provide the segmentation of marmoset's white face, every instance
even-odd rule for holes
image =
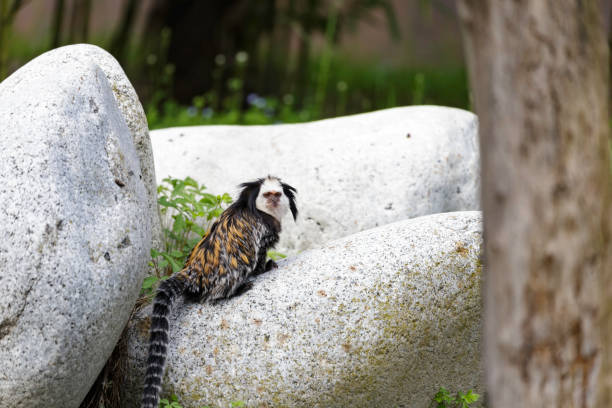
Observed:
[[[272,177],[267,177],[264,181],[260,188],[258,196],[256,200],[256,208],[261,211],[273,216],[279,223],[289,209],[289,199],[284,193],[279,179]]]

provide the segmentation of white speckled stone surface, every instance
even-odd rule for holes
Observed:
[[[150,157],[139,155],[134,143],[135,132],[144,132],[137,100],[129,91],[129,84],[112,65],[107,54],[89,45],[57,49],[34,59],[0,84],[0,285],[0,407],[78,407],[110,354],[129,316],[147,267],[152,236],[152,221],[155,217],[142,175],[141,159],[150,161],[142,167],[152,166]]]
[[[239,183],[270,174],[277,175],[298,189],[300,216],[297,225],[288,219],[283,226],[285,233],[278,246],[280,252],[292,254],[356,232],[417,216],[442,212],[479,209],[479,162],[476,115],[459,109],[431,106],[415,106],[398,108],[301,124],[258,126],[208,126],[173,128],[151,131],[151,137],[158,181],[169,175],[181,178],[189,176],[206,185],[212,193],[235,192]]]
[[[140,160],[142,179],[148,194],[148,212],[155,215],[152,220],[152,231],[153,245],[158,248],[162,239],[162,235],[157,202],[157,188],[153,155],[146,116],[135,90],[119,64],[110,53],[99,47],[88,44],[78,44],[59,48],[48,53],[56,59],[69,58],[78,60],[84,63],[92,63],[100,67],[109,82],[118,107],[129,129]]]
[[[479,259],[482,238],[480,212],[458,212],[432,215],[395,223],[348,236],[279,263],[279,268],[257,278],[253,288],[243,295],[215,304],[186,304],[174,310],[171,326],[168,366],[164,378],[164,394],[176,393],[184,407],[228,407],[232,400],[242,400],[250,407],[426,407],[440,386],[456,391],[472,388],[482,393],[480,358],[481,334],[481,269]],[[150,311],[150,306],[131,322],[128,345],[130,356],[124,392],[125,407],[137,406],[140,395]]]

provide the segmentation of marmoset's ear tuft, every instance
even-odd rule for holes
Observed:
[[[295,193],[297,193],[297,190],[293,187],[285,183],[281,182],[281,187],[282,185],[283,192],[287,197],[289,201],[290,210],[293,216],[295,222],[296,218],[297,220],[298,211],[295,200]]]

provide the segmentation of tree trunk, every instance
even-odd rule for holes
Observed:
[[[461,0],[459,9],[476,111],[479,115],[482,162],[482,196],[484,216],[486,280],[485,285],[485,365],[490,407],[611,407],[612,273],[608,101],[608,52],[597,0],[525,0],[519,1]]]
[[[224,53],[228,58],[228,65],[233,65],[233,58],[238,51],[246,51],[251,58],[255,55],[256,45],[261,35],[269,32],[273,27],[274,9],[275,3],[271,0],[262,1],[236,0],[214,1],[186,0],[154,0],[149,10],[141,48],[152,53],[159,52],[159,34],[164,26],[171,31],[170,42],[167,51],[167,56],[158,55],[159,59],[165,59],[176,68],[174,74],[176,78],[188,78],[189,80],[178,81],[174,84],[173,97],[184,103],[189,103],[194,96],[210,90],[213,85],[213,79],[209,73],[215,68],[214,59],[220,53]]]

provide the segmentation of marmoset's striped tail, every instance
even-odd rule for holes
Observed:
[[[142,402],[142,408],[158,408],[158,405],[164,369],[167,354],[169,323],[168,318],[173,304],[178,297],[182,296],[185,284],[181,275],[175,275],[161,283],[154,300],[151,322],[149,349],[149,355],[147,363]]]

